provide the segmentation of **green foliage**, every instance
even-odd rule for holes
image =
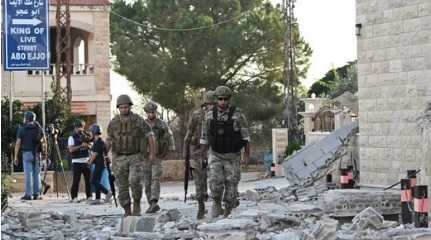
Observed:
[[[2,156],[10,157],[14,149],[10,145],[16,141],[17,131],[23,122],[23,112],[21,111],[22,103],[16,99],[13,103],[12,111],[13,112],[12,121],[10,121],[9,116],[10,110],[9,103],[10,103],[8,98],[4,97],[1,102],[1,127],[2,131],[1,138],[1,142]]]
[[[9,122],[9,101],[7,98],[3,98],[1,103],[2,117],[1,125],[2,131],[1,149],[2,159],[2,171],[4,172],[12,169],[13,164],[10,158],[14,151],[14,145],[19,127],[23,124],[23,116],[22,103],[18,100],[13,101],[13,121]],[[77,115],[72,115],[70,112],[70,108],[66,105],[64,101],[55,101],[51,99],[45,102],[46,112],[46,125],[53,123],[58,122],[57,126],[60,133],[58,137],[61,138],[67,138],[73,130],[73,123],[81,116]],[[37,121],[42,122],[41,105],[40,103],[28,110],[36,113]],[[67,161],[64,161],[66,170],[70,168]],[[63,147],[61,155],[63,156],[67,153]]]
[[[300,149],[301,149],[301,144],[296,142],[292,142],[294,143],[290,143],[286,146],[285,153],[285,157],[291,156],[290,155],[294,152]]]
[[[10,176],[5,174],[2,174],[1,177],[1,211],[3,212],[6,208],[8,205],[8,198],[11,195],[10,190],[12,182]]]
[[[283,16],[280,6],[275,6],[262,0],[240,1],[242,0],[201,1],[189,0],[177,1],[139,0],[129,4],[123,0],[117,0],[112,4],[111,25],[111,44],[115,70],[129,79],[139,93],[149,96],[164,107],[175,112],[183,121],[194,106],[196,97],[202,89],[214,89],[219,85],[225,84],[233,88],[236,104],[244,110],[248,118],[256,127],[264,121],[271,122],[282,113],[282,98],[281,91],[284,56],[283,46],[284,32]],[[297,48],[295,49],[298,77],[302,78],[306,75],[312,50],[300,35],[296,24],[294,37]],[[213,27],[194,31],[158,31],[154,26],[168,28],[189,28],[199,26],[206,26],[224,21],[228,22]],[[117,16],[116,13],[144,24],[140,26]]]
[[[313,92],[319,97],[335,97],[341,94],[346,91],[349,91],[353,93],[357,92],[358,87],[357,84],[357,61],[352,61],[343,66],[335,69],[332,69],[326,73],[324,77],[314,83],[310,88],[308,92],[309,97]]]
[[[60,132],[60,136],[67,136],[73,129],[73,123],[76,119],[80,117],[79,115],[75,115],[71,114],[69,106],[64,102],[60,101],[56,101],[52,99],[50,99],[45,102],[46,115],[45,116],[46,121],[46,125],[57,122],[59,123],[58,125]],[[42,109],[41,102],[35,106],[31,109],[36,113],[41,123],[41,117]]]

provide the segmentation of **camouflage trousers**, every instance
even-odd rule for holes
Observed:
[[[196,199],[199,201],[204,201],[208,198],[207,175],[207,166],[204,166],[202,159],[195,158],[190,160],[190,167],[191,165],[196,191]]]
[[[212,196],[215,201],[223,201],[225,206],[225,207],[234,208],[237,206],[238,198],[238,184],[240,180],[240,171],[238,168],[240,161],[240,153],[227,153],[223,154],[217,153],[210,151],[209,158],[209,183]]]
[[[159,200],[160,192],[160,180],[162,173],[162,166],[161,164],[162,160],[160,159],[156,159],[153,161],[149,161],[147,158],[144,163],[144,178],[145,192],[148,203],[150,203],[152,199],[153,200],[157,201]]]
[[[112,169],[116,177],[116,181],[118,188],[118,198],[121,206],[125,206],[131,204],[129,189],[130,188],[132,193],[132,197],[134,202],[140,202],[142,194],[143,187],[141,183],[143,174],[143,162],[141,154],[121,155],[113,154],[112,159]]]

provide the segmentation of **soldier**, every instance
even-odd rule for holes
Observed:
[[[241,110],[228,104],[231,96],[231,90],[225,86],[218,86],[215,91],[215,96],[217,99],[217,104],[213,108],[206,112],[205,119],[202,126],[203,129],[200,143],[210,147],[209,156],[209,184],[213,199],[212,214],[213,218],[223,214],[226,218],[230,214],[232,209],[238,205],[238,200],[237,187],[240,180],[240,173],[241,149],[245,147],[243,162],[247,162],[250,155],[250,140],[247,121]],[[223,210],[221,203],[223,199],[225,209]]]
[[[143,188],[141,182],[143,175],[143,152],[149,152],[148,158],[151,162],[154,159],[155,145],[154,135],[149,125],[145,122],[143,118],[131,111],[133,103],[128,95],[120,95],[117,99],[117,104],[120,114],[115,116],[109,124],[107,129],[108,137],[106,143],[108,150],[112,148],[112,168],[117,177],[117,181],[119,189],[119,199],[120,205],[125,209],[125,216],[135,215],[139,216],[141,212],[140,203]],[[131,188],[133,201],[133,212],[130,205],[132,205],[129,192],[129,187]]]
[[[204,202],[208,198],[207,189],[207,149],[202,146],[199,141],[202,131],[202,121],[204,120],[205,114],[212,107],[214,103],[214,91],[209,91],[205,93],[203,103],[199,109],[193,112],[187,127],[187,132],[184,141],[184,148],[183,153],[185,154],[190,150],[190,164],[194,178],[196,189],[196,197],[198,201],[198,205],[199,207],[197,217],[199,219],[203,219],[205,214],[205,207]]]
[[[147,213],[153,213],[157,212],[160,208],[158,204],[159,197],[160,193],[160,180],[162,173],[162,167],[161,162],[166,156],[169,150],[173,151],[175,149],[172,131],[170,129],[166,123],[162,120],[157,118],[157,106],[154,102],[149,102],[144,106],[144,110],[147,115],[147,119],[144,121],[149,125],[150,125],[154,133],[156,141],[156,157],[154,161],[149,160],[145,161],[144,168],[144,174],[145,192],[147,200],[150,205],[146,212]]]

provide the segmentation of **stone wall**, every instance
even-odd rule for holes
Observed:
[[[431,1],[425,0],[357,0],[357,20],[362,26],[358,40],[358,79],[359,91],[360,143],[361,178],[362,184],[381,185],[388,185],[406,176],[406,169],[418,169],[424,166],[431,166],[431,158],[425,153],[426,149],[423,135],[418,129],[416,121],[425,108],[425,103],[431,99]],[[428,184],[431,188],[430,173],[423,169],[421,174],[428,175],[419,179],[420,184]]]

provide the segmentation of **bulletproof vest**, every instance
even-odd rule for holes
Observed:
[[[230,107],[228,115],[228,119],[226,121],[218,120],[218,108],[214,106],[212,110],[213,114],[213,119],[211,119],[208,137],[209,137],[209,142],[212,150],[219,153],[235,153],[239,152],[246,142],[242,138],[240,128],[236,132],[234,129],[234,120],[231,118],[235,110],[235,107]]]
[[[168,131],[163,121],[159,119],[156,119],[154,126],[151,124],[150,120],[146,120],[149,125],[151,126],[155,137],[156,143],[156,155],[157,157],[164,156],[167,152],[169,148],[169,136],[167,131]]]
[[[22,151],[25,151],[40,152],[41,142],[40,142],[43,136],[43,133],[41,128],[38,123],[34,122],[32,123],[25,123],[25,124],[22,128],[23,133],[23,137],[21,140],[22,147]]]
[[[131,112],[129,117],[121,120],[120,116],[116,116],[111,122],[111,126],[113,134],[112,149],[114,153],[121,154],[126,154],[128,155],[138,153],[141,151],[141,139],[145,137],[141,130],[143,128],[142,123],[139,116]]]
[[[71,155],[72,159],[83,158],[89,157],[89,150],[87,149],[79,149],[79,150],[72,152]],[[75,131],[73,135],[72,135],[74,142],[74,146],[79,146],[83,143],[83,139],[86,137],[81,133],[77,133]]]

